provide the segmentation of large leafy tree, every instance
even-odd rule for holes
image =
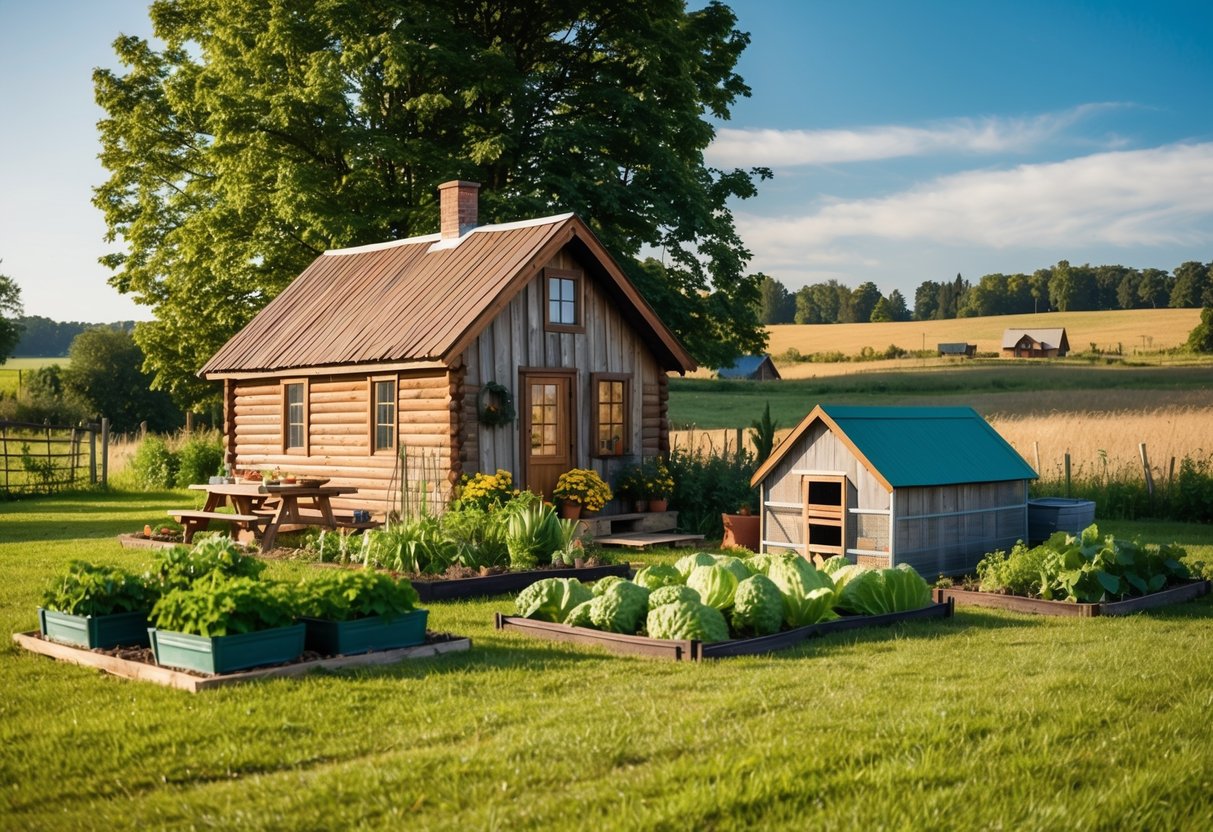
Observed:
[[[115,432],[135,431],[144,420],[152,431],[172,430],[181,424],[180,414],[165,392],[150,389],[151,377],[143,371],[144,354],[128,332],[103,326],[84,331],[73,340],[69,353],[71,359],[68,368],[62,372],[61,391],[80,405],[92,417],[108,417]]]
[[[20,287],[10,277],[0,274],[0,364],[3,364],[12,353],[21,336],[21,326],[18,320],[24,312],[20,297]]]
[[[702,153],[715,134],[709,118],[726,119],[736,98],[750,92],[733,68],[748,41],[730,9],[716,2],[689,13],[681,0],[571,2],[483,0],[298,0],[156,0],[149,11],[162,51],[139,38],[121,36],[114,45],[125,72],[96,71],[96,98],[107,114],[100,124],[103,163],[111,174],[94,196],[120,249],[106,257],[114,286],[155,310],[155,320],[135,331],[157,381],[185,405],[210,393],[193,375],[203,361],[324,249],[432,233],[438,226],[436,185],[453,177],[480,181],[482,221],[508,221],[572,209],[588,221],[702,363],[716,366],[764,344],[754,310],[758,280],[745,272],[749,254],[736,233],[728,201],[751,196],[767,169],[717,170],[705,166]],[[645,250],[663,252],[662,264],[640,265]]]

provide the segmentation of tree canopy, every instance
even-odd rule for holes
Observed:
[[[74,339],[69,352],[70,364],[61,374],[61,390],[65,397],[72,400],[92,418],[108,417],[114,430],[118,432],[135,431],[144,420],[152,431],[169,431],[181,425],[180,414],[165,392],[150,389],[150,376],[143,371],[144,355],[129,333],[106,327],[98,327],[83,332]]]
[[[193,372],[314,258],[326,249],[409,237],[438,229],[437,184],[455,178],[481,182],[481,221],[511,221],[571,210],[584,217],[702,364],[717,365],[765,344],[756,316],[757,278],[745,273],[749,255],[736,232],[728,200],[753,196],[766,168],[719,170],[706,166],[702,155],[715,133],[709,118],[727,119],[734,101],[750,91],[733,69],[750,38],[736,29],[734,12],[717,1],[688,12],[682,0],[508,3],[479,0],[360,2],[353,0],[156,0],[149,11],[162,51],[140,38],[123,36],[114,45],[125,72],[95,71],[96,99],[107,114],[99,126],[108,180],[95,192],[117,250],[105,257],[115,287],[154,310],[156,319],[135,329],[157,381],[185,405],[211,394]],[[729,311],[728,327],[696,327],[723,307]],[[640,267],[645,250],[662,252],[662,264]]]
[[[20,287],[10,277],[0,274],[0,364],[4,363],[11,354],[21,335],[21,328],[19,320],[23,311],[20,296]]]

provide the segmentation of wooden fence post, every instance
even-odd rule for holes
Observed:
[[[70,468],[69,481],[71,486],[75,487],[75,480],[79,450],[79,436],[77,427],[73,426],[71,430],[70,443],[70,464]]]
[[[1175,464],[1176,460],[1174,456],[1171,456],[1170,459],[1167,480],[1167,490],[1170,491],[1174,478]]]
[[[8,493],[10,488],[9,477],[8,455],[7,436],[7,427],[0,425],[0,447],[2,447],[4,456],[4,464],[5,492]]]
[[[89,475],[90,485],[97,485],[97,459],[96,457],[97,433],[100,427],[93,423],[88,424],[89,438]]]
[[[1148,493],[1152,496],[1154,492],[1154,483],[1147,454],[1146,443],[1142,442],[1139,446],[1140,455],[1143,466],[1144,475]]]
[[[1038,474],[1042,473],[1041,472],[1040,459],[1039,444],[1038,440],[1033,442],[1034,449],[1035,465],[1035,469]]]
[[[1068,450],[1067,450],[1064,456],[1065,495],[1068,499],[1071,495],[1071,456]]]
[[[108,483],[108,451],[110,423],[108,418],[102,416],[101,423],[101,485],[105,487]]]

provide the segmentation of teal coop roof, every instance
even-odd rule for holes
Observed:
[[[1038,475],[1009,444],[974,410],[968,407],[879,407],[818,405],[801,423],[753,477],[756,485],[795,445],[812,424],[819,420],[851,447],[864,465],[890,488],[1036,479]]]

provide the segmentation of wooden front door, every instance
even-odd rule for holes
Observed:
[[[572,402],[573,388],[573,374],[540,372],[523,373],[521,386],[525,398],[523,407],[522,456],[524,460],[523,487],[550,500],[559,476],[574,466],[575,455],[574,451],[575,435],[572,420],[575,409]]]

